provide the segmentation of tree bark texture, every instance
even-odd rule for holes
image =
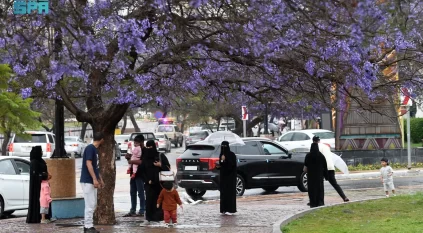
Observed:
[[[10,139],[11,135],[11,132],[9,131],[4,133],[4,138],[1,149],[2,155],[5,156],[6,154],[8,143]]]
[[[125,114],[123,118],[123,125],[121,130],[121,134],[124,134],[126,129],[127,123],[127,115]]]
[[[130,119],[134,127],[135,132],[141,132],[139,127],[137,123],[133,113],[131,112],[129,113]]]
[[[88,124],[87,122],[84,122],[83,121],[80,135],[80,139],[84,141],[85,141],[85,136]]]

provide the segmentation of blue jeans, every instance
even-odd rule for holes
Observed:
[[[140,200],[140,208],[139,212],[140,214],[144,214],[145,210],[145,201],[144,184],[142,178],[138,177],[134,177],[136,178],[130,180],[130,189],[131,203],[131,207],[130,212],[132,213],[136,213],[137,203],[137,193],[138,191],[138,196]]]

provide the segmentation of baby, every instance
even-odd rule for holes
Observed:
[[[134,143],[134,148],[132,149],[132,153],[131,160],[141,160],[142,153],[141,146],[140,148],[141,141],[137,138],[135,138]],[[131,169],[132,167],[132,172],[131,179],[135,178],[138,168],[139,165],[135,164],[129,164],[128,167],[127,174],[131,174]]]

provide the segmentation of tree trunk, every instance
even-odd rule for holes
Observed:
[[[114,204],[114,200],[113,196],[115,190],[116,176],[115,154],[114,131],[114,126],[100,130],[104,135],[104,140],[103,144],[99,148],[99,171],[102,178],[105,184],[104,188],[98,190],[97,207],[95,211],[94,216],[95,224],[105,225],[114,224],[116,223],[115,217]],[[92,125],[94,133],[101,127],[95,125]]]
[[[121,130],[121,134],[124,134],[126,129],[127,123],[127,115],[125,114],[123,118],[123,125]]]
[[[247,124],[247,132],[250,131],[252,132],[252,128],[263,120],[261,117],[258,117],[254,119],[248,123]],[[243,129],[242,127],[238,127],[233,133],[240,135],[242,133]],[[259,129],[260,131],[260,128]]]
[[[136,133],[137,132],[141,132],[139,127],[137,123],[133,113],[130,111],[129,113],[130,119],[134,127]]]
[[[80,136],[80,139],[84,141],[85,141],[85,137],[86,131],[88,124],[87,122],[83,122],[82,125]]]
[[[9,131],[8,131],[4,133],[4,138],[1,149],[2,155],[5,156],[6,154],[8,144],[11,136],[11,132]]]

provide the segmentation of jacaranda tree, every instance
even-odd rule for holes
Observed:
[[[226,92],[238,91],[251,98],[264,102],[277,103],[287,111],[304,108],[317,110],[331,105],[330,97],[332,85],[348,94],[350,89],[359,88],[372,99],[383,98],[397,91],[398,86],[420,84],[420,70],[420,58],[422,41],[418,23],[421,16],[421,3],[417,0],[400,1],[388,0],[346,0],[342,1],[324,0],[319,1],[309,0],[146,0],[98,0],[90,2],[86,0],[52,0],[49,15],[12,15],[12,6],[5,6],[0,24],[0,48],[6,52],[2,53],[0,61],[11,65],[15,74],[14,80],[21,84],[23,98],[38,92],[48,98],[62,100],[66,108],[75,115],[78,121],[90,123],[94,130],[105,133],[105,145],[100,148],[100,169],[107,186],[100,191],[96,215],[99,223],[106,224],[115,223],[113,196],[115,182],[115,165],[113,155],[113,140],[115,127],[131,104],[137,106],[153,101],[160,102],[168,97],[171,91],[176,96],[181,90],[196,94],[201,90],[207,90],[208,95],[204,102]],[[388,80],[378,72],[381,65],[386,66],[385,57],[395,50],[397,59],[393,62],[413,63],[412,67],[403,65],[406,78],[398,80]]]

